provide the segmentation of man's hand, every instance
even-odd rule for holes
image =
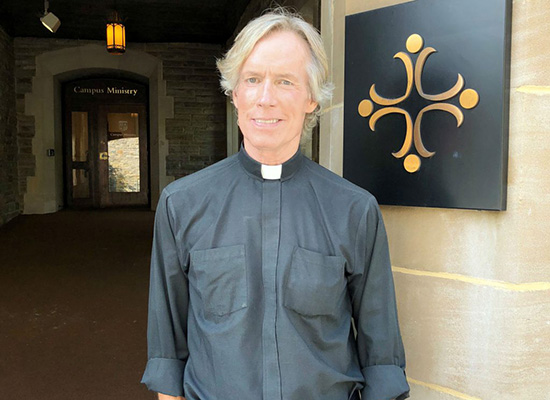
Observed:
[[[176,397],[163,394],[159,393],[158,394],[158,400],[185,400],[185,398],[180,396]]]

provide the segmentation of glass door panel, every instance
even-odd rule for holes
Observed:
[[[107,149],[109,184],[109,192],[140,193],[140,148],[139,125],[139,117],[138,113],[107,113],[108,126],[107,139]]]
[[[99,136],[98,147],[99,155],[98,159],[100,207],[140,205],[148,205],[149,200],[148,191],[148,154],[146,108],[140,105],[104,105],[99,107],[98,122],[98,132]]]

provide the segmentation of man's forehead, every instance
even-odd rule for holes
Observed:
[[[305,67],[291,68],[291,66],[287,64],[283,63],[279,63],[267,64],[259,62],[254,62],[254,60],[250,60],[250,62],[244,64],[241,70],[241,74],[255,74],[262,75],[268,72],[275,75],[279,77],[298,77],[303,73],[307,72]]]
[[[295,64],[298,63],[303,66],[304,72],[310,57],[311,57],[308,44],[301,36],[292,31],[276,31],[268,34],[258,41],[243,63],[241,72],[252,70],[263,70],[267,67],[274,69],[285,69],[292,65],[292,69],[282,73],[292,75],[298,72]]]

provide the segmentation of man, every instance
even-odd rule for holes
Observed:
[[[394,291],[385,230],[376,201],[370,194],[305,158],[298,149],[303,135],[309,135],[319,112],[319,104],[330,96],[327,61],[319,34],[300,18],[281,9],[249,22],[219,65],[223,87],[235,104],[245,143],[240,153],[168,186],[162,193],[157,210],[152,258],[148,337],[149,361],[142,381],[162,399],[213,400],[343,400],[363,398],[368,400],[405,399],[409,390],[404,373],[405,360],[396,313]]]

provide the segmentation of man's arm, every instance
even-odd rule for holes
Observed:
[[[172,396],[184,396],[183,385],[183,379],[185,367],[188,358],[187,335],[188,295],[188,283],[184,272],[180,244],[176,241],[174,229],[175,223],[171,205],[170,195],[164,190],[159,200],[155,217],[154,235],[152,250],[147,337],[148,347],[148,362],[142,381],[150,390]]]
[[[159,393],[158,394],[158,400],[185,400],[185,398],[180,396],[176,397],[163,394]]]
[[[362,400],[378,400],[392,398],[401,400],[408,397],[409,388],[405,374],[405,356],[398,323],[394,286],[386,234],[381,214],[376,201],[372,198],[359,224],[356,239],[354,264],[348,281],[352,303],[354,320],[357,331],[357,346],[360,365],[365,381],[365,387],[361,390]]]

